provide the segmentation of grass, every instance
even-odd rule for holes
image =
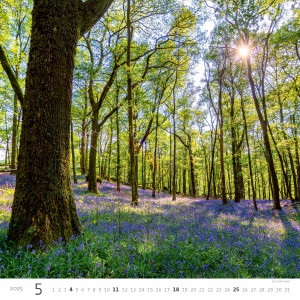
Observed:
[[[30,246],[12,251],[7,244],[6,238],[15,182],[14,176],[0,174],[0,278],[300,278],[300,224],[298,211],[286,201],[282,201],[283,211],[273,211],[271,202],[267,200],[258,200],[259,212],[255,211],[251,201],[245,200],[240,203],[233,203],[233,208],[229,205],[223,206],[219,200],[211,200],[179,198],[173,203],[169,195],[161,193],[154,200],[151,196],[151,191],[140,190],[139,208],[130,207],[130,187],[121,186],[121,192],[117,193],[115,184],[106,182],[99,186],[100,195],[96,196],[86,192],[87,186],[82,177],[77,185],[72,185],[78,213],[83,229],[83,235],[73,238],[66,244],[60,240],[55,242],[53,246],[44,252],[37,252]]]

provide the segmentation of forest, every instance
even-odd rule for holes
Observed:
[[[0,278],[300,278],[300,113],[300,3],[296,0],[84,0],[1,0],[0,7]]]

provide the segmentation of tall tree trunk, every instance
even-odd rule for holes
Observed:
[[[87,104],[87,100],[88,100],[86,88],[85,86],[84,109],[84,113],[82,121],[81,130],[81,137],[80,156],[80,165],[81,173],[82,175],[86,175],[86,160],[85,156],[86,146],[86,122]]]
[[[142,187],[145,191],[146,188],[147,180],[147,158],[146,160],[147,154],[147,150],[146,141],[143,146],[142,146],[144,149],[143,157],[144,155],[143,164],[143,174],[144,172],[143,177]]]
[[[110,124],[111,125],[110,132],[109,150],[109,154],[108,167],[108,181],[110,182],[111,165],[112,147],[112,143],[113,133],[112,118]]]
[[[10,139],[9,138],[8,129],[7,114],[5,110],[5,125],[6,139],[6,143],[5,160],[5,165],[10,164],[9,159],[10,155],[9,154],[9,141]],[[5,93],[5,97],[6,99],[6,95]]]
[[[152,197],[155,198],[156,186],[156,178],[157,160],[157,149],[158,131],[158,115],[159,109],[157,109],[156,118],[155,138],[154,158],[153,167],[152,185]]]
[[[74,138],[73,123],[71,119],[71,139],[72,155],[72,159],[73,179],[75,184],[77,184],[76,167],[75,153],[74,146]]]
[[[117,110],[116,114],[116,118],[117,142],[117,170],[116,174],[117,184],[117,191],[120,191],[120,171],[121,166],[120,163],[120,136],[119,119],[119,110]],[[117,90],[117,106],[119,103],[119,90]]]
[[[292,118],[293,122],[295,126],[294,133],[295,149],[296,157],[296,161],[297,179],[297,192],[296,190],[297,196],[297,200],[300,201],[300,162],[299,151],[298,138],[298,134],[297,125],[295,121],[295,113]]]
[[[91,193],[98,194],[97,182],[97,178],[96,174],[97,170],[96,171],[97,151],[98,137],[99,133],[98,128],[98,111],[93,111],[92,125],[91,138],[90,148],[89,163],[88,184],[88,191]]]
[[[246,140],[248,161],[250,176],[252,192],[252,196],[255,209],[258,210],[257,204],[256,201],[256,191],[254,185],[253,179],[253,175],[250,150],[249,144],[248,133],[248,129],[246,116],[244,107],[244,103],[242,95],[241,96],[241,104],[243,120],[244,121],[245,135]],[[250,195],[249,196],[250,198]]]
[[[136,153],[136,146],[134,132],[134,106],[132,94],[132,87],[131,56],[131,46],[132,34],[133,34],[131,26],[131,1],[127,0],[127,59],[126,63],[127,69],[127,88],[128,108],[129,130],[129,142],[130,164],[130,179],[132,191],[132,200],[131,204],[134,206],[138,206],[138,195],[137,176],[136,172],[137,168],[136,162],[137,164]]]
[[[209,200],[211,188],[211,183],[213,175],[214,169],[214,160],[215,148],[217,136],[217,133],[215,133],[214,141],[212,147],[212,156],[211,167],[208,180],[208,191],[207,193],[206,200]],[[216,195],[215,191],[215,187],[214,190],[214,196]],[[216,125],[216,129],[217,131],[217,127]]]
[[[231,129],[232,159],[233,170],[234,184],[234,201],[238,203],[243,198],[244,194],[244,187],[242,173],[240,162],[240,148],[239,144],[237,140],[237,136],[236,131],[234,106],[235,102],[234,94],[232,94],[230,98],[231,100],[231,108],[230,113],[231,125]]]
[[[14,95],[14,105],[13,120],[12,137],[12,141],[11,160],[11,169],[16,169],[17,167],[17,159],[16,161],[17,155],[17,134],[18,116],[18,99],[17,95]]]
[[[169,180],[168,182],[170,194],[172,194],[172,134],[170,131],[170,135],[169,152],[170,152],[169,159]]]
[[[183,157],[184,161],[183,169],[182,173],[183,172],[182,176],[183,178],[183,194],[186,195],[187,193],[186,184],[187,186],[186,174],[187,172],[186,168],[187,160],[186,158],[187,154],[187,150],[185,146],[184,148],[184,159]]]
[[[293,159],[290,147],[288,141],[288,137],[284,127],[284,122],[283,109],[280,94],[278,95],[278,99],[280,107],[280,115],[281,131],[283,135],[284,140],[287,141],[286,146],[287,151],[288,153],[288,157],[290,162],[293,180],[294,186],[294,192],[295,198],[294,200],[291,195],[291,198],[292,202],[297,201],[298,201],[297,188],[297,177]],[[291,190],[291,187],[290,188]]]
[[[270,172],[271,177],[272,181],[273,199],[273,209],[276,209],[281,210],[280,200],[279,193],[279,186],[276,172],[273,159],[271,147],[268,134],[268,120],[266,117],[266,112],[265,115],[265,119],[264,119],[259,105],[259,101],[256,95],[255,86],[252,76],[250,57],[248,57],[247,60],[247,72],[252,94],[252,97],[254,101],[260,124],[263,132],[263,137],[265,148],[265,153]]]
[[[222,202],[224,205],[227,204],[226,188],[225,177],[225,173],[224,154],[224,146],[223,135],[224,137],[223,130],[223,121],[222,104],[221,97],[219,97],[219,103],[220,121],[220,158],[221,176],[221,186]]]
[[[207,194],[206,193],[206,188],[208,188],[209,174],[209,168],[207,160],[208,161],[206,150],[206,148],[207,147],[203,146],[204,152],[204,157],[205,169],[204,186],[203,195]]]
[[[176,131],[175,115],[176,107],[175,88],[176,83],[175,84],[173,90],[173,173],[172,192],[172,201],[175,201],[176,199],[176,194],[177,190],[176,185],[176,137],[175,139]],[[176,72],[176,81],[174,81],[177,82],[177,70]]]
[[[275,139],[273,135],[271,127],[269,125],[269,130],[271,137],[272,138],[275,149],[278,155],[281,167],[284,180],[287,194],[288,194],[293,204],[294,200],[292,196],[292,192],[290,187],[289,185],[289,181],[287,171],[285,168],[284,163],[284,159],[277,146],[276,140]]]
[[[217,197],[217,193],[216,180],[216,168],[214,164],[212,167],[213,175],[212,173],[213,187],[213,198],[216,198]],[[208,201],[208,198],[207,199]]]
[[[90,136],[88,132],[87,131],[86,138],[86,145],[85,158],[85,162],[86,172],[88,175],[89,171],[88,169],[89,163],[89,152]]]
[[[194,165],[192,149],[192,142],[191,137],[188,133],[188,140],[189,142],[188,147],[190,163],[190,168],[191,186],[191,193],[192,197],[196,197],[196,193],[195,176]]]
[[[49,244],[60,237],[67,242],[72,235],[80,234],[80,225],[72,193],[70,175],[70,132],[71,110],[72,80],[77,41],[79,37],[78,22],[79,2],[50,0],[51,1],[35,1],[32,13],[32,26],[31,43],[26,80],[26,86],[23,110],[23,116],[15,194],[8,234],[8,239],[19,245],[36,244],[40,241]]]

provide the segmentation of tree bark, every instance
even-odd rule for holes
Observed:
[[[82,175],[86,175],[86,159],[85,155],[86,147],[86,129],[87,125],[86,123],[87,105],[87,100],[88,100],[86,88],[85,86],[84,108],[84,113],[82,121],[81,130],[81,137],[80,156],[80,163],[81,173]]]
[[[103,14],[112,1],[89,0],[85,2],[70,0],[61,1],[55,0],[42,0],[33,2],[31,40],[26,80],[26,84],[23,108],[23,116],[15,193],[7,239],[14,242],[16,246],[32,244],[34,248],[40,241],[47,245],[60,238],[67,242],[71,236],[80,234],[80,225],[72,193],[70,173],[70,132],[72,85],[74,62],[77,42],[87,27],[92,27]],[[90,9],[95,7],[99,9],[91,11]]]
[[[130,164],[130,179],[132,191],[132,203],[131,201],[132,206],[138,206],[138,195],[137,176],[136,169],[137,171],[136,143],[134,133],[134,106],[132,94],[131,61],[131,42],[132,38],[131,17],[131,5],[130,0],[127,0],[127,59],[126,63],[127,67],[127,87],[128,109],[129,131],[129,142]]]
[[[120,171],[121,166],[120,163],[120,136],[119,119],[119,109],[116,113],[116,118],[117,142],[117,170],[116,174],[117,184],[117,191],[121,192],[120,191]],[[117,107],[119,104],[119,90],[117,87],[117,97],[116,95]]]
[[[75,184],[77,184],[76,167],[75,153],[74,146],[74,138],[73,123],[71,119],[71,140],[72,154],[72,158],[73,180]]]
[[[89,170],[88,177],[89,175],[88,182],[88,191],[91,193],[98,194],[97,181],[96,171],[97,153],[98,138],[99,134],[98,125],[98,111],[93,111],[92,125],[91,140],[90,146],[89,165]]]
[[[186,147],[184,147],[184,164],[183,169],[182,173],[183,172],[182,176],[183,178],[183,194],[185,195],[187,194],[186,183],[187,185],[186,174],[186,168],[187,158],[186,160],[187,152]]]
[[[157,109],[156,118],[155,138],[154,158],[153,166],[152,183],[152,197],[155,198],[156,186],[156,178],[157,160],[157,149],[158,131],[158,115],[159,109]]]
[[[220,86],[219,97],[219,104],[220,124],[220,141],[219,139],[220,147],[220,157],[221,177],[221,185],[222,201],[223,205],[227,204],[226,187],[225,178],[225,174],[224,155],[224,145],[223,136],[224,138],[223,129],[223,116],[222,103],[221,88]]]
[[[263,137],[265,148],[265,153],[269,168],[272,181],[273,199],[273,209],[276,209],[281,210],[280,200],[279,193],[279,186],[276,172],[273,159],[271,147],[268,134],[268,121],[266,118],[264,119],[260,108],[258,99],[256,95],[255,89],[255,85],[252,76],[252,74],[250,58],[249,56],[247,59],[247,71],[250,87],[251,87],[252,97],[254,101],[259,120],[263,133]]]
[[[14,106],[13,119],[12,138],[11,158],[11,169],[17,169],[17,139],[18,115],[18,98],[16,94],[14,96]]]
[[[241,141],[238,142],[237,137],[235,121],[235,111],[234,113],[235,97],[233,92],[230,96],[231,102],[230,118],[231,120],[231,132],[232,154],[233,175],[234,179],[234,201],[238,203],[242,199],[245,197],[244,188],[244,184],[241,166],[240,159],[240,148],[242,143],[243,137],[243,135]]]
[[[111,174],[110,176],[111,170],[111,166],[112,150],[112,143],[113,133],[112,118],[110,124],[111,125],[110,132],[109,150],[109,154],[108,167],[108,180],[110,183],[111,177],[110,179]]]
[[[188,140],[189,142],[188,147],[190,163],[190,167],[191,185],[191,193],[192,197],[196,197],[196,193],[195,176],[194,166],[193,157],[191,141],[191,137],[188,133]]]
[[[244,124],[245,132],[245,136],[247,148],[248,163],[249,167],[250,177],[252,192],[252,196],[255,209],[258,210],[257,204],[256,201],[256,193],[254,185],[253,176],[252,166],[251,159],[250,148],[249,143],[248,132],[248,128],[246,116],[244,106],[244,101],[241,93],[241,103],[242,113]],[[249,192],[249,196],[250,198],[250,194]]]

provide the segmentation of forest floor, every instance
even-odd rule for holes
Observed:
[[[54,246],[43,252],[33,250],[31,245],[13,251],[7,246],[6,238],[15,184],[15,176],[0,174],[0,278],[75,278],[79,277],[98,278],[300,278],[300,219],[298,209],[291,206],[289,201],[282,200],[283,211],[272,211],[272,202],[268,200],[257,200],[259,211],[254,211],[252,200],[246,200],[230,205],[222,205],[221,200],[210,200],[183,198],[178,197],[176,201],[171,201],[171,196],[165,193],[158,193],[156,199],[152,198],[150,190],[139,190],[139,208],[130,207],[131,192],[129,186],[121,186],[121,193],[116,192],[116,184],[105,182],[99,186],[99,196],[87,193],[87,184],[80,175],[78,184],[73,184],[74,196],[84,235],[73,238],[68,244],[58,240]]]

